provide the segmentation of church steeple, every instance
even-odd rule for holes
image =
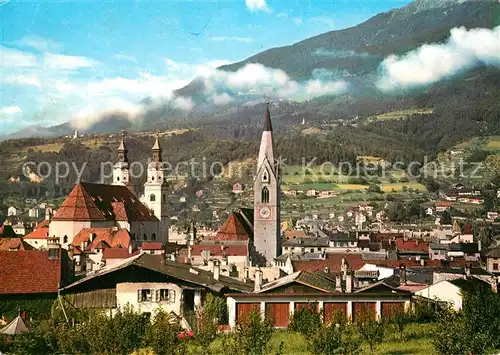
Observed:
[[[272,131],[271,117],[270,114],[269,104],[269,99],[266,99],[266,109],[265,126],[265,131]]]
[[[156,162],[162,162],[162,156],[161,158],[162,150],[162,149],[159,143],[159,133],[158,130],[155,136],[155,142],[152,148],[153,154],[153,161]]]
[[[121,162],[127,162],[128,164],[128,151],[125,144],[125,133],[122,131],[121,135],[120,144],[118,148],[117,147],[118,157],[118,161]]]

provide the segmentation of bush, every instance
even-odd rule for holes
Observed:
[[[228,335],[223,338],[223,348],[226,355],[263,355],[268,353],[270,349],[270,340],[274,331],[274,328],[270,321],[266,318],[262,318],[261,312],[258,310],[252,310],[247,316],[242,319],[232,334]]]
[[[312,337],[321,326],[321,315],[312,308],[316,305],[310,305],[310,307],[305,307],[295,311],[292,318],[288,328],[289,330],[301,333],[303,335],[308,339]]]
[[[370,348],[370,352],[374,354],[375,346],[380,343],[384,340],[385,333],[385,329],[386,325],[382,320],[374,320],[375,316],[373,311],[367,307],[356,314],[355,319],[355,325],[361,339],[367,342]]]
[[[184,341],[178,336],[182,329],[178,323],[170,318],[171,315],[161,310],[155,314],[152,322],[147,329],[145,336],[145,344],[151,347],[155,353],[159,355],[182,354],[186,354],[186,346]]]

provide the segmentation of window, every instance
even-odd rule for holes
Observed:
[[[145,240],[146,242],[147,238],[147,236],[144,232],[143,236],[143,240]]]
[[[165,192],[162,196],[162,201],[165,202],[166,202],[166,196]]]
[[[156,235],[154,232],[151,237],[151,240],[156,240]]]
[[[261,196],[261,202],[264,203],[269,203],[269,191],[267,187],[265,187],[262,189]]]
[[[156,195],[152,194],[150,196],[150,201],[153,202],[155,201],[155,196]]]
[[[138,302],[150,302],[154,300],[152,298],[153,294],[153,293],[151,289],[141,289],[139,290],[138,291]]]
[[[498,271],[499,270],[498,263],[493,263],[493,270]]]
[[[157,294],[157,299],[161,302],[165,302],[174,303],[175,301],[175,290],[167,289],[159,289],[161,290],[156,290]]]
[[[263,173],[262,177],[262,181],[264,182],[268,182],[269,178],[267,168]]]
[[[117,177],[117,181],[120,181],[120,177]]]
[[[66,235],[64,235],[63,239],[63,243],[67,243],[68,241],[68,236]]]

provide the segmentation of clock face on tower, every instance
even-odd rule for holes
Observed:
[[[258,209],[258,215],[260,219],[270,219],[271,217],[271,209],[267,206],[260,206]]]

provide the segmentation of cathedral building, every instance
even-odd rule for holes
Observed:
[[[168,242],[168,220],[166,200],[167,196],[164,170],[161,163],[161,149],[157,134],[152,151],[152,161],[148,166],[147,179],[145,186],[145,195],[139,198],[135,195],[135,189],[130,176],[129,165],[124,136],[122,135],[118,150],[118,158],[113,170],[113,185],[89,183],[77,183],[71,192],[51,219],[49,226],[49,235],[58,238],[63,248],[76,247],[73,243],[75,237],[85,228],[99,228],[101,233],[106,233],[101,229],[108,229],[112,232],[118,229],[126,229],[132,237],[134,244],[139,246],[145,241]]]
[[[257,264],[271,266],[275,258],[280,255],[281,251],[280,206],[280,188],[279,165],[275,159],[274,154],[272,125],[268,100],[266,103],[265,126],[262,135],[257,164],[257,170],[254,182],[254,223],[253,228],[254,236],[255,260]]]

